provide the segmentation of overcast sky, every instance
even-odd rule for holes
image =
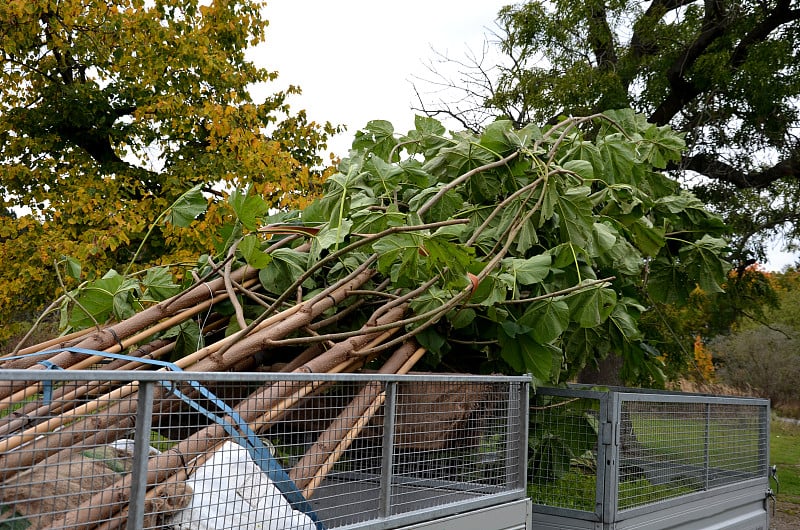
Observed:
[[[416,102],[412,84],[416,77],[427,77],[426,64],[436,57],[433,50],[463,60],[468,49],[478,52],[493,27],[497,12],[514,0],[409,0],[390,2],[383,0],[269,0],[265,12],[269,25],[265,42],[250,55],[256,63],[280,74],[277,82],[266,89],[271,93],[291,85],[300,86],[304,94],[290,98],[293,110],[306,109],[311,120],[346,125],[349,130],[329,143],[330,150],[344,157],[356,131],[372,119],[386,119],[393,123],[396,131],[403,133],[413,127],[414,112],[410,109]],[[778,270],[798,260],[798,253],[785,253],[776,248],[771,254],[767,269]]]
[[[425,64],[435,57],[433,49],[461,59],[468,48],[480,50],[500,8],[514,2],[507,0],[408,0],[393,2],[377,0],[268,0],[265,13],[269,23],[266,41],[252,57],[261,65],[280,74],[275,90],[291,84],[302,87],[303,94],[290,100],[293,109],[307,109],[310,119],[348,125],[348,131],[330,145],[336,153],[345,155],[355,132],[372,119],[389,119],[402,134],[413,127],[414,112],[410,109],[415,100],[412,82],[415,76],[425,77]]]

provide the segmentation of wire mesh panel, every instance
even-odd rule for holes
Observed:
[[[587,528],[597,524],[618,524],[630,520],[633,527],[646,521],[661,521],[654,512],[670,509],[676,512],[663,515],[663,523],[647,522],[647,528],[680,528],[681,504],[714,498],[717,505],[737,509],[736,501],[761,506],[767,486],[769,401],[626,389],[598,390],[593,388],[537,389],[530,408],[529,495],[534,503],[534,522],[544,528],[570,527]],[[705,528],[691,518],[706,517],[686,512],[686,528]],[[708,528],[726,528],[724,514],[713,514],[716,518]],[[735,491],[749,491],[737,501]],[[767,519],[763,509],[753,517]]]
[[[559,396],[556,389],[539,389],[530,410],[529,486],[528,491],[533,503],[546,506],[594,513],[597,508],[596,501],[598,494],[598,440],[602,411],[606,396],[598,393],[563,391]]]
[[[146,373],[118,375],[108,372],[6,372],[0,380],[0,428],[0,529],[75,528],[274,529],[315,529],[377,525],[390,529],[393,518],[401,522],[477,508],[524,495],[527,386],[525,378],[336,376],[293,377],[270,374],[228,374]]]
[[[618,509],[624,510],[718,487],[766,477],[768,445],[766,426],[768,415],[764,400],[728,400],[724,398],[698,397],[693,401],[643,400],[641,396],[624,395],[621,404],[620,424]]]

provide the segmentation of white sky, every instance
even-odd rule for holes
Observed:
[[[269,22],[266,41],[252,57],[257,63],[279,73],[276,90],[290,84],[301,86],[303,95],[289,99],[293,109],[306,109],[310,119],[346,125],[348,129],[341,138],[334,139],[330,146],[336,154],[345,155],[355,132],[371,120],[384,119],[393,123],[396,131],[404,133],[413,127],[414,113],[410,108],[416,102],[411,82],[415,76],[426,77],[425,64],[435,56],[432,49],[462,59],[467,49],[480,50],[499,10],[514,0],[410,0],[391,2],[383,0],[268,0],[265,15]]]
[[[412,83],[415,77],[429,77],[425,64],[434,58],[434,51],[462,60],[468,50],[480,51],[500,9],[515,0],[410,0],[390,2],[383,0],[268,0],[265,16],[270,21],[265,43],[250,55],[256,63],[280,74],[277,82],[266,89],[271,93],[293,84],[301,87],[303,94],[288,100],[294,110],[306,109],[311,120],[347,125],[347,131],[329,142],[329,149],[342,157],[346,154],[355,132],[372,119],[384,119],[393,123],[396,131],[404,133],[413,127],[414,113],[410,108],[416,104]],[[766,269],[778,270],[797,261],[800,254],[781,252],[777,246],[770,254]]]

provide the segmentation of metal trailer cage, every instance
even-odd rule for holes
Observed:
[[[680,529],[684,530],[715,529],[763,530],[768,528],[767,498],[770,493],[768,467],[770,413],[768,400],[614,388],[606,391],[583,388],[557,389],[538,388],[531,409],[531,452],[528,489],[534,506],[533,524],[536,529]]]
[[[425,375],[388,376],[315,374],[0,370],[0,393],[11,396],[0,401],[0,530],[55,528],[270,529],[394,529],[398,528],[529,529],[530,507],[525,491],[529,378]]]

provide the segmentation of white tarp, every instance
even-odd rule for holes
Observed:
[[[316,525],[305,513],[293,509],[272,481],[252,460],[247,450],[235,443],[228,441],[188,478],[186,483],[194,490],[189,506],[175,515],[165,526],[183,530],[316,530]]]

